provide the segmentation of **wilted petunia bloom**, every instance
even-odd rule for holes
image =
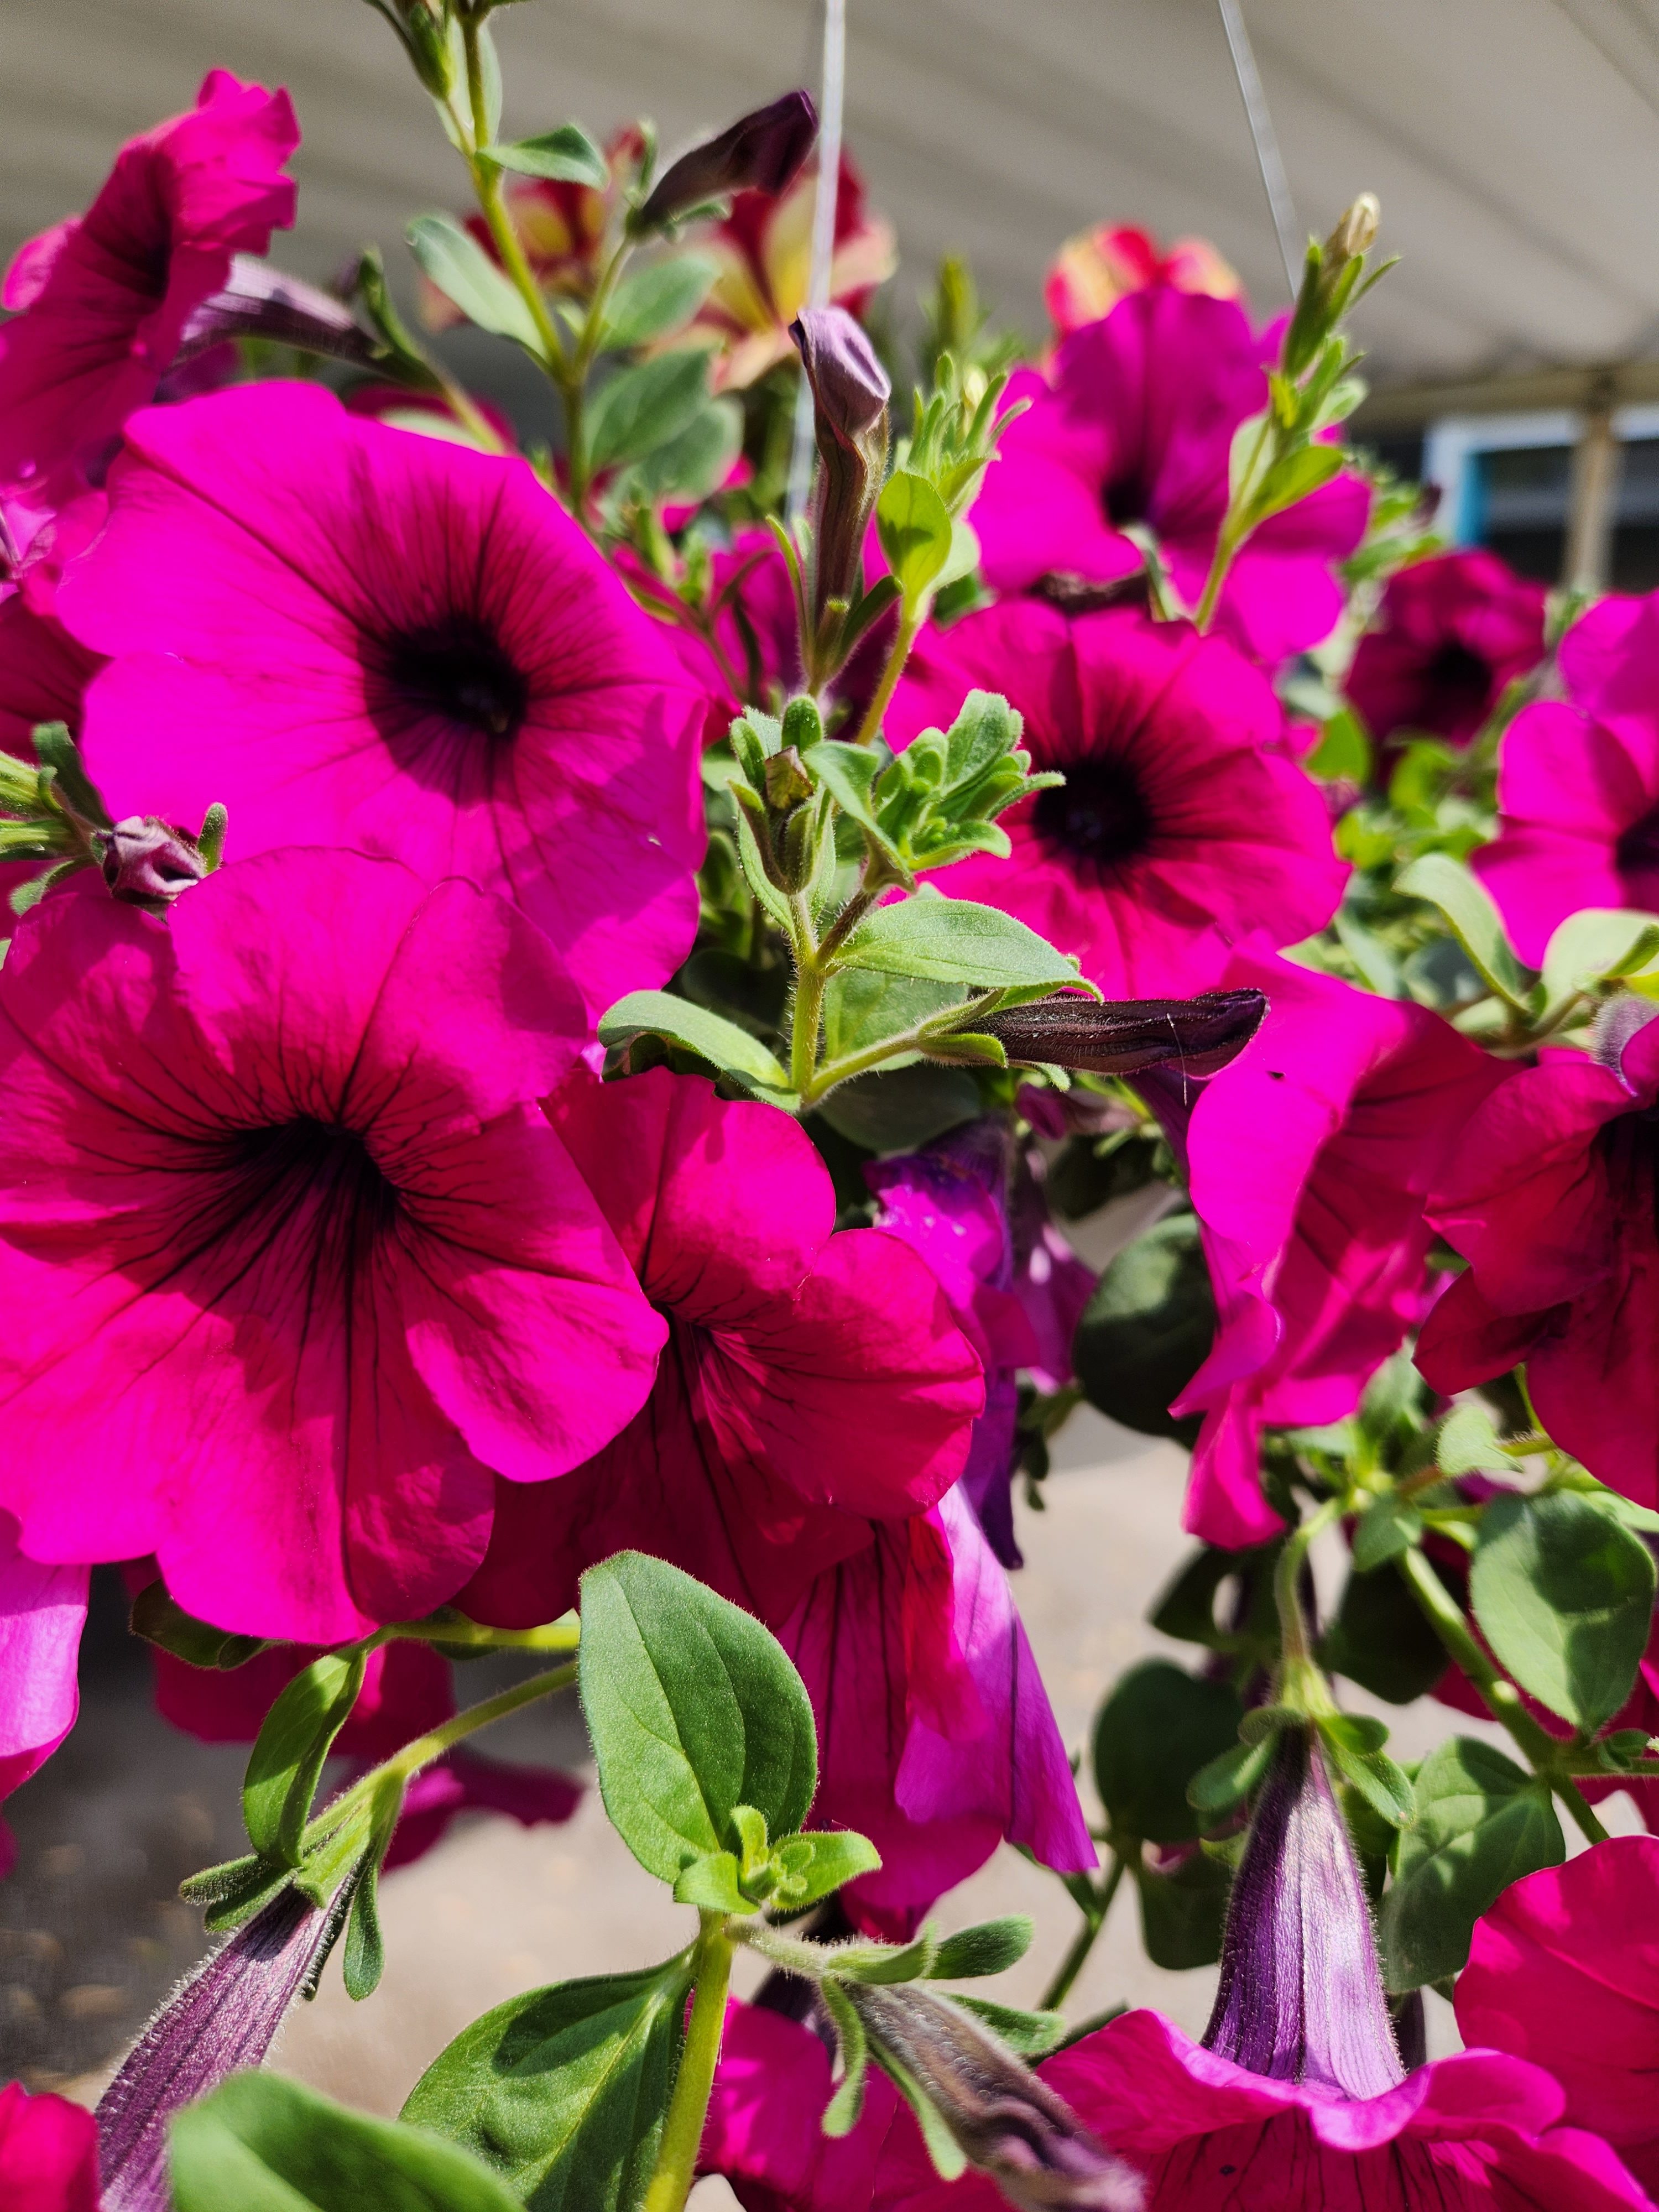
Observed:
[[[1038,2077],[1143,2183],[1145,2212],[1648,2212],[1648,2199],[1605,2141],[1561,2122],[1562,2091],[1540,2068],[1489,2051],[1468,2051],[1423,2067],[1381,2096],[1353,2100],[1321,2087],[1269,2081],[1205,2050],[1152,2011],[1134,2010],[1038,2065]],[[938,2177],[910,2114],[888,2081],[871,2075],[863,2118],[847,2137],[824,2139],[818,2121],[831,2093],[829,2055],[811,2031],[755,2007],[732,2008],[702,2147],[703,2170],[725,2173],[749,2212],[1002,2212],[1006,2201],[990,2177],[970,2172],[952,2183]],[[1056,2192],[1047,2200],[1057,2209],[1114,2202]]]
[[[871,1838],[882,1855],[882,1869],[847,1887],[842,1899],[863,1926],[888,1936],[908,1937],[934,1900],[981,1865],[1006,1837],[1060,1873],[1095,1869],[1098,1856],[1080,1808],[1066,1752],[1006,1576],[959,1485],[930,1513],[872,1528],[873,1543],[823,1575],[778,1632],[811,1695],[820,1739],[820,1782],[811,1819],[817,1826],[849,1827]]]
[[[1468,548],[1417,562],[1390,578],[1374,624],[1360,640],[1343,688],[1375,741],[1420,732],[1465,745],[1477,734],[1511,681],[1534,669],[1544,654],[1545,586],[1516,574],[1499,556],[1482,548]]]
[[[538,1101],[580,1049],[586,1024],[574,991],[548,943],[511,907],[456,880],[429,890],[405,867],[343,852],[294,850],[229,865],[191,890],[164,920],[112,902],[94,877],[50,897],[22,923],[0,978],[0,1292],[9,1319],[0,1380],[7,1443],[0,1492],[31,1557],[71,1562],[155,1555],[184,1607],[226,1628],[310,1643],[355,1637],[451,1597],[485,1549],[498,1472],[513,1482],[558,1474],[587,1458],[643,1401],[665,1331]]]
[[[1468,1964],[1455,1985],[1459,2030],[1468,2043],[1500,2049],[1546,2068],[1566,2093],[1566,2119],[1606,2138],[1650,2191],[1659,2191],[1659,2112],[1653,2085],[1659,2066],[1659,1840],[1631,1835],[1603,1841],[1561,1866],[1534,1873],[1509,1887],[1474,1927]]]
[[[0,2200],[10,2212],[99,2212],[98,2137],[94,2117],[82,2107],[51,2093],[31,2096],[15,2081],[0,2093]]]
[[[1435,1389],[1449,1392],[1492,1379],[1525,1360],[1530,1397],[1547,1432],[1601,1480],[1648,1505],[1659,1504],[1659,1236],[1653,1115],[1659,1102],[1659,1029],[1650,1004],[1631,996],[1613,1002],[1595,1057],[1565,1050],[1545,1054],[1538,1066],[1512,1071],[1460,1133],[1461,1141],[1435,1177],[1429,1218],[1470,1264],[1438,1303],[1419,1341],[1417,1364]]]
[[[1066,240],[1044,280],[1044,299],[1055,330],[1061,337],[1104,318],[1123,296],[1158,285],[1226,300],[1243,299],[1242,280],[1210,241],[1199,236],[1176,239],[1166,252],[1151,234],[1139,226],[1104,222]]]
[[[817,167],[813,162],[780,195],[756,190],[737,193],[727,216],[698,238],[698,250],[711,254],[716,264],[715,280],[691,330],[716,344],[710,373],[716,390],[742,390],[792,356],[789,327],[808,300]],[[863,180],[848,156],[842,155],[829,293],[830,302],[860,315],[873,289],[894,272],[896,237],[890,222],[868,207]]]
[[[1471,864],[1496,899],[1517,951],[1534,966],[1541,963],[1552,932],[1571,915],[1587,907],[1659,910],[1659,594],[1637,599],[1610,596],[1568,630],[1558,658],[1568,701],[1543,700],[1523,709],[1504,735],[1498,757],[1498,837],[1473,854]]]
[[[775,1624],[825,1567],[871,1543],[870,1520],[924,1511],[959,1474],[984,1395],[979,1362],[926,1265],[895,1238],[869,1229],[832,1234],[836,1207],[831,1180],[810,1139],[793,1120],[764,1103],[722,1101],[707,1079],[658,1070],[604,1085],[580,1072],[549,1104],[550,1115],[669,1330],[652,1395],[636,1419],[586,1466],[546,1486],[501,1485],[490,1553],[459,1601],[473,1618],[519,1626],[550,1620],[574,1603],[576,1578],[587,1565],[630,1545],[645,1547]]]
[[[1333,849],[1328,817],[1315,785],[1278,747],[1283,714],[1263,676],[1224,642],[1122,609],[1070,618],[1044,603],[1018,600],[983,611],[923,641],[902,680],[886,724],[899,747],[931,725],[948,728],[970,686],[1003,693],[1024,718],[1023,741],[1036,769],[1063,771],[1066,783],[1022,802],[1000,818],[1014,846],[1010,860],[974,855],[951,868],[949,890],[1010,910],[1082,963],[1083,974],[1113,998],[1187,995],[1219,981],[1231,941],[1257,930],[1287,945],[1321,928],[1336,906],[1347,871]]]
[[[703,833],[695,782],[702,702],[663,640],[580,531],[520,461],[485,455],[356,417],[314,386],[272,383],[246,386],[137,418],[111,478],[110,525],[58,588],[58,612],[82,641],[118,657],[88,691],[85,736],[88,765],[113,811],[195,823],[215,799],[229,807],[238,856],[291,843],[335,842],[392,854],[430,880],[460,873],[519,903],[558,945],[594,1015],[629,989],[661,984],[690,948]]]
[[[1012,380],[1004,405],[1030,399],[1030,411],[1009,426],[969,518],[981,541],[985,578],[998,592],[1024,592],[1050,573],[1106,583],[1139,570],[1145,556],[1127,529],[1142,526],[1156,538],[1176,589],[1189,607],[1200,600],[1227,503],[1231,439],[1238,424],[1267,404],[1266,365],[1278,356],[1278,328],[1258,339],[1237,304],[1158,285],[1124,298],[1107,317],[1061,341],[1050,384],[1030,370]],[[1334,569],[1361,541],[1370,495],[1359,478],[1343,475],[1261,526],[1237,556],[1219,601],[1217,627],[1269,666],[1326,637],[1340,618],[1344,595]]]
[[[1352,2099],[1379,2096],[1399,2083],[1402,2073],[1383,1992],[1369,1904],[1347,1832],[1311,1729],[1290,1727],[1281,1733],[1266,1781],[1253,1807],[1249,1831],[1229,1900],[1217,1998],[1203,2041],[1206,2047],[1258,2075],[1281,2081],[1323,2086]]]
[[[1258,1446],[1263,1424],[1319,1425],[1352,1413],[1370,1376],[1421,1318],[1428,1303],[1426,1195],[1475,1109],[1503,1076],[1500,1066],[1426,1008],[1377,996],[1245,948],[1237,954],[1224,980],[1265,993],[1268,1016],[1245,1052],[1198,1092],[1185,1087],[1174,1070],[1139,1078],[1186,1163],[1218,1308],[1215,1345],[1173,1410],[1205,1414],[1194,1458],[1184,1525],[1210,1542],[1231,1547],[1272,1540],[1283,1526],[1260,1488]]]
[[[225,284],[234,252],[264,252],[273,228],[292,224],[296,186],[282,173],[301,136],[289,97],[214,70],[204,82],[196,108],[127,143],[91,208],[24,245],[5,277],[3,305],[22,313],[0,330],[0,480],[72,489],[83,470],[100,466],[126,416],[153,398],[193,310]]]

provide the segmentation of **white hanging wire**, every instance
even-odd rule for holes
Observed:
[[[1281,254],[1291,299],[1295,301],[1300,284],[1304,244],[1267,100],[1238,0],[1218,1]]]
[[[846,36],[846,0],[823,0],[823,27],[817,170],[807,304],[820,308],[829,304],[835,244],[844,100]],[[810,386],[803,373],[796,401],[787,511],[792,529],[803,515],[810,489],[813,454],[813,412]]]

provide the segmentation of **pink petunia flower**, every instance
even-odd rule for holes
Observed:
[[[1197,236],[1176,239],[1166,252],[1152,234],[1139,226],[1103,222],[1069,239],[1061,247],[1044,282],[1044,299],[1055,330],[1062,337],[1104,318],[1119,301],[1131,294],[1160,285],[1226,300],[1243,300],[1243,281],[1209,240]]]
[[[1659,909],[1659,593],[1644,599],[1607,598],[1568,630],[1558,659],[1569,702],[1541,701],[1522,710],[1504,734],[1498,756],[1498,837],[1473,854],[1471,864],[1492,892],[1521,957],[1537,966],[1554,929],[1572,913],[1586,908]]]
[[[29,2095],[15,2081],[0,2093],[0,2201],[9,2212],[99,2212],[99,2148],[96,2125],[90,2112],[56,2094]]]
[[[1537,1066],[1513,1071],[1474,1115],[1435,1177],[1428,1218],[1470,1265],[1442,1297],[1419,1337],[1417,1364],[1435,1389],[1449,1393],[1492,1378],[1524,1359],[1531,1398],[1548,1433],[1601,1479],[1647,1505],[1659,1503],[1659,1379],[1652,1353],[1659,1326],[1659,1242],[1653,1121],[1659,1095],[1659,1030],[1651,1007],[1633,997],[1615,1002],[1595,1058],[1567,1050],[1546,1054]]]
[[[1259,1486],[1259,1443],[1264,1424],[1322,1425],[1352,1413],[1370,1376],[1421,1318],[1428,1304],[1426,1196],[1474,1110],[1503,1077],[1500,1067],[1435,1014],[1245,950],[1236,956],[1224,981],[1264,989],[1270,1008],[1261,1029],[1237,1061],[1207,1082],[1189,1108],[1168,1075],[1139,1078],[1185,1158],[1218,1304],[1213,1349],[1171,1410],[1205,1415],[1194,1456],[1184,1525],[1210,1543],[1235,1547],[1271,1540],[1282,1526]]]
[[[1474,1928],[1468,1965],[1457,1981],[1455,2001],[1459,2028],[1467,2042],[1495,2047],[1546,2068],[1566,2093],[1565,2118],[1607,2139],[1650,2193],[1659,2190],[1659,2114],[1652,2086],[1659,2067],[1659,1840],[1632,1835],[1602,1842],[1562,1866],[1531,1875],[1507,1888]]]
[[[405,867],[343,852],[295,850],[231,865],[192,889],[165,920],[111,902],[95,878],[53,896],[24,920],[0,978],[0,1302],[9,1317],[0,1370],[7,1445],[0,1492],[31,1557],[68,1563],[155,1555],[185,1609],[229,1629],[305,1642],[334,1642],[425,1611],[453,1595],[485,1550],[498,1472],[514,1483],[556,1474],[587,1459],[642,1403],[665,1331],[537,1101],[575,1060],[586,1028],[575,993],[547,941],[509,906],[456,880],[428,890]]]
[[[289,97],[213,70],[204,82],[195,110],[167,121],[124,147],[92,207],[24,245],[5,278],[3,306],[22,313],[0,330],[0,482],[69,489],[86,467],[97,468],[128,415],[150,400],[174,357],[190,314],[227,282],[234,252],[264,253],[273,228],[293,223],[296,186],[282,171],[301,137]]]
[[[214,799],[229,807],[238,856],[291,843],[337,842],[398,856],[430,881],[456,872],[517,902],[556,942],[595,1014],[629,989],[661,984],[690,949],[703,834],[696,787],[697,735],[704,708],[659,631],[526,465],[357,419],[315,386],[264,382],[141,416],[111,476],[109,526],[59,586],[58,613],[82,642],[118,657],[87,696],[87,758],[117,817],[136,811],[194,823]]]
[[[851,1827],[871,1837],[884,1863],[842,1893],[848,1907],[867,1929],[905,1939],[936,1899],[980,1867],[1006,1837],[1060,1873],[1095,1869],[1098,1862],[1079,1802],[1068,1759],[1007,1580],[959,1484],[928,1514],[875,1528],[873,1544],[823,1574],[777,1632],[811,1694],[820,1739],[820,1782],[811,1818],[817,1826]]]
[[[1101,2141],[1146,2178],[1146,2212],[1646,2212],[1648,2199],[1605,2141],[1562,2122],[1563,2092],[1540,2068],[1490,2051],[1468,2051],[1424,2066],[1383,2095],[1355,2101],[1324,2087],[1267,2080],[1205,2050],[1156,2014],[1137,2009],[1042,2063],[1037,2074]],[[953,2183],[939,2180],[909,2112],[887,2082],[872,2078],[860,2124],[838,2142],[822,2138],[818,2117],[830,2094],[829,2055],[809,2030],[753,2008],[732,2008],[702,2148],[702,2169],[726,2174],[748,2212],[1004,2212],[1005,2199],[988,2177],[971,2171]]]
[[[88,1572],[85,1565],[40,1564],[25,1555],[18,1546],[18,1523],[12,1515],[0,1510],[0,1799],[10,1794],[37,1770],[64,1739],[75,1723],[78,1708],[77,1660],[88,1599]]]
[[[1024,592],[1052,573],[1103,584],[1139,570],[1145,555],[1127,530],[1141,526],[1154,536],[1177,592],[1189,607],[1200,600],[1227,505],[1230,447],[1236,428],[1267,404],[1266,365],[1277,357],[1278,329],[1257,338],[1237,303],[1159,285],[1130,294],[1104,319],[1064,338],[1055,355],[1052,383],[1027,370],[1011,380],[1006,404],[1030,400],[1030,410],[1008,428],[969,519],[980,538],[985,578],[1000,592]],[[1261,526],[1237,555],[1218,605],[1218,626],[1268,666],[1321,641],[1336,624],[1344,602],[1334,565],[1354,551],[1364,532],[1370,495],[1360,479],[1345,474]]]
[[[658,1070],[604,1086],[581,1072],[550,1103],[549,1111],[669,1331],[652,1395],[636,1419],[586,1466],[550,1486],[501,1486],[490,1553],[459,1601],[474,1618],[516,1626],[550,1620],[573,1603],[584,1567],[630,1545],[651,1550],[774,1624],[785,1616],[822,1570],[871,1542],[870,1520],[926,1511],[960,1473],[984,1393],[979,1363],[925,1264],[892,1237],[871,1230],[832,1234],[836,1207],[831,1181],[807,1134],[772,1106],[720,1100],[708,1080]]]
[[[948,727],[970,686],[1003,693],[1024,718],[1024,742],[1036,769],[1062,770],[1066,784],[1023,802],[1001,818],[1014,847],[1011,860],[973,856],[952,867],[951,892],[1008,909],[1081,962],[1084,974],[1111,997],[1182,996],[1215,985],[1226,965],[1230,942],[1256,930],[1286,945],[1318,930],[1335,909],[1348,869],[1335,857],[1326,808],[1312,781],[1277,749],[1283,715],[1265,678],[1223,641],[1202,638],[1186,623],[1157,623],[1130,610],[1073,618],[1038,601],[990,608],[922,642],[901,683],[887,727],[900,747],[928,726]]]
[[[1543,657],[1547,592],[1543,586],[1517,575],[1499,556],[1479,547],[1449,552],[1414,563],[1393,575],[1385,589],[1375,625],[1360,639],[1343,689],[1379,744],[1399,733],[1426,732],[1462,746],[1476,736],[1510,682],[1531,671]]]

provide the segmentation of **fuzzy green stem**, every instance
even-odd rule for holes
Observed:
[[[1280,1630],[1281,1676],[1294,1676],[1315,1666],[1298,1587],[1303,1567],[1314,1540],[1340,1517],[1343,1502],[1337,1497],[1326,1500],[1289,1535],[1281,1550],[1274,1571],[1274,1595]]]
[[[903,607],[898,629],[879,683],[854,741],[861,746],[872,743],[878,733],[927,611],[925,605],[913,608],[908,602]]]
[[[694,1965],[695,1997],[656,2165],[645,2196],[643,2212],[682,2212],[692,2185],[721,2040],[733,1947],[721,1913],[703,1911]]]
[[[1589,1842],[1607,1841],[1608,1833],[1575,1784],[1563,1759],[1571,1752],[1547,1732],[1527,1711],[1517,1690],[1498,1669],[1479,1643],[1463,1613],[1423,1553],[1413,1547],[1400,1556],[1399,1565],[1418,1603],[1452,1659],[1472,1683],[1496,1720],[1508,1731],[1535,1772],[1547,1780]]]
[[[380,1632],[377,1641],[416,1640],[481,1650],[521,1650],[537,1652],[574,1652],[580,1645],[580,1626],[574,1616],[530,1629],[514,1630],[491,1627],[459,1616],[453,1621],[418,1621],[396,1624]]]
[[[623,236],[600,276],[588,305],[580,341],[562,388],[565,407],[571,507],[580,520],[584,519],[592,477],[587,463],[583,422],[586,382],[603,326],[605,308],[622,268],[633,250],[633,240]]]
[[[1194,619],[1199,631],[1207,630],[1234,559],[1249,535],[1251,527],[1243,518],[1248,511],[1247,502],[1256,483],[1265,447],[1273,433],[1273,418],[1270,409],[1263,416],[1237,495],[1231,501],[1220,531],[1208,575]]]
[[[1039,2002],[1040,2010],[1057,2009],[1072,1990],[1103,1928],[1127,1869],[1127,1859],[1115,1853],[1112,1865],[1100,1886],[1090,1885],[1094,1900],[1085,1913],[1083,1923]]]
[[[479,46],[480,18],[469,15],[462,24],[471,113],[471,148],[466,156],[479,206],[504,267],[529,313],[544,349],[549,373],[559,382],[558,366],[564,362],[564,348],[532,269],[503,198],[501,167],[485,151],[490,137]]]

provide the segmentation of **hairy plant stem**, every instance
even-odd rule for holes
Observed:
[[[1298,1585],[1308,1555],[1316,1538],[1341,1516],[1343,1502],[1339,1496],[1327,1499],[1292,1531],[1282,1547],[1274,1571],[1273,1591],[1280,1632],[1280,1660],[1278,1693],[1281,1700],[1312,1714],[1335,1710],[1324,1675],[1312,1652]]]
[[[696,2166],[721,2042],[733,1946],[722,1914],[706,1911],[700,1914],[701,1930],[693,1963],[694,2000],[656,2164],[644,2198],[643,2212],[682,2212],[696,2176]]]
[[[793,961],[797,976],[791,1020],[791,1082],[804,1099],[811,1088],[817,1060],[823,1000],[830,973],[822,961],[810,908],[804,895],[797,891],[790,899]]]
[[[1536,1774],[1547,1782],[1589,1842],[1607,1841],[1608,1833],[1571,1778],[1571,1747],[1550,1735],[1527,1711],[1518,1691],[1486,1656],[1464,1613],[1421,1552],[1413,1547],[1400,1556],[1399,1566],[1417,1601],[1448,1652],[1480,1694],[1493,1717],[1508,1731]]]
[[[1127,1867],[1127,1858],[1115,1851],[1111,1866],[1102,1882],[1097,1883],[1085,1877],[1080,1887],[1089,1890],[1088,1903],[1068,1882],[1067,1887],[1083,1913],[1083,1923],[1039,2002],[1039,2010],[1055,2010],[1071,1991],[1097,1939]]]
[[[491,1627],[459,1616],[452,1622],[427,1620],[396,1624],[379,1631],[374,1641],[414,1640],[482,1650],[513,1650],[574,1653],[580,1645],[580,1625],[574,1616],[530,1629],[513,1630]]]
[[[1249,526],[1240,520],[1244,498],[1256,484],[1265,449],[1274,428],[1271,407],[1264,414],[1237,494],[1231,501],[1218,534],[1215,551],[1194,620],[1200,632],[1206,631],[1212,621],[1218,599],[1233,562],[1251,532]]]
[[[907,603],[902,609],[899,625],[878,684],[859,728],[854,742],[860,746],[872,743],[878,734],[927,613],[926,605],[912,609]]]

